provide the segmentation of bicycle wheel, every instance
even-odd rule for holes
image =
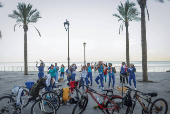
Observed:
[[[56,111],[59,109],[60,105],[60,99],[58,95],[57,94],[57,93],[50,91],[49,92],[45,92],[42,96],[42,98],[46,98],[51,101],[54,105],[56,109]]]
[[[81,98],[82,94],[78,88],[76,91],[76,99],[79,101]]]
[[[40,101],[40,99],[36,101],[35,102],[32,106],[31,109],[31,114],[39,114],[43,113],[50,114],[56,114],[56,110],[54,105],[50,100],[46,99],[41,99]]]
[[[72,112],[72,114],[79,114],[83,113],[83,112],[87,106],[88,102],[88,97],[82,97],[84,98],[80,98],[82,99],[78,101],[74,108]]]
[[[126,114],[127,107],[124,105],[123,104],[122,99],[124,98],[120,97],[112,97],[109,102],[109,99],[106,103],[106,109],[107,107],[106,112],[109,114],[116,114],[114,113]],[[118,109],[115,109],[117,105]],[[112,101],[115,103],[110,102]]]
[[[8,113],[13,114],[16,112],[15,107],[15,102],[13,98],[9,96],[4,96],[0,98],[0,114],[10,114]]]
[[[21,100],[25,99],[24,100],[24,103],[22,100],[23,106],[24,109],[29,103],[29,98],[28,100],[29,94],[29,92],[27,90],[23,89],[23,96],[21,96]]]
[[[150,108],[150,114],[167,114],[168,108],[168,104],[167,103],[164,99],[160,98],[161,99],[156,99],[152,104]]]

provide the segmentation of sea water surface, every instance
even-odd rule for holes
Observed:
[[[170,61],[149,61],[147,62],[148,66],[148,72],[167,72],[165,71],[170,70]],[[0,62],[0,71],[23,71],[24,69],[24,63],[22,62]],[[112,66],[116,67],[116,70],[119,71],[120,69],[120,68],[122,61],[104,61],[104,63],[112,63]],[[138,72],[142,72],[142,61],[130,61],[130,63],[133,63],[137,69]],[[34,66],[36,66],[36,62],[28,62],[28,70],[31,71],[38,71],[38,69]],[[74,63],[78,66],[78,70],[80,70],[82,64],[83,66],[84,62],[70,62],[70,65]],[[48,68],[51,64],[55,64],[55,62],[46,62],[44,61],[46,68],[45,66],[45,70],[46,72]],[[66,62],[57,62],[57,64],[60,68],[61,64],[65,65],[66,68],[68,65],[68,63]],[[88,63],[93,63],[93,66],[95,62],[90,62]]]

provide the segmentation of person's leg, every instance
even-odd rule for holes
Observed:
[[[58,72],[56,72],[56,82],[58,82]]]
[[[103,74],[100,74],[100,81],[102,88],[104,87],[103,84]]]
[[[126,81],[128,85],[128,74],[126,72]]]
[[[113,74],[112,78],[113,82],[113,87],[114,89],[115,81],[115,76]]]
[[[109,78],[109,86],[110,88],[111,77],[110,75]]]
[[[98,75],[95,80],[98,85],[99,85],[98,79],[99,80],[100,79],[100,75]]]
[[[129,84],[131,87],[131,81],[132,77],[133,76],[129,75]]]
[[[40,79],[40,71],[38,74],[38,79]]]
[[[136,82],[135,73],[133,76],[133,82],[136,89]]]
[[[122,83],[122,77],[120,73],[120,83]]]
[[[91,87],[92,85],[92,72],[89,72],[90,82],[91,80]]]
[[[82,83],[82,89],[84,89],[84,80],[86,79],[82,78],[81,77]]]

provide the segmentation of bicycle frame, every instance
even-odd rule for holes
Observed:
[[[110,109],[115,110],[120,108],[115,104],[117,103],[115,103],[109,99],[109,97],[105,95],[100,94],[96,92],[93,92],[91,91],[87,88],[85,92],[86,94],[89,93],[90,95],[97,104],[98,104],[99,108],[104,109]],[[104,105],[106,98],[109,102],[110,100],[114,105],[115,108],[114,109],[112,108],[105,108]],[[104,99],[102,103],[100,104],[94,96],[93,93],[101,96],[105,98]],[[119,95],[118,97],[120,97]],[[116,97],[116,96],[115,95],[115,97]]]
[[[133,95],[135,102],[134,100],[134,104],[132,110],[132,114],[134,109],[134,108],[136,104],[136,101],[138,101],[142,107],[145,112],[149,113],[151,111],[148,110],[150,105],[151,104],[152,104],[151,98],[145,98],[141,96],[139,94],[138,95],[136,91],[134,95],[134,97]],[[148,102],[148,104],[145,108],[145,104],[139,99],[141,98]]]

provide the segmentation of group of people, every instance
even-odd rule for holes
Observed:
[[[76,71],[77,67],[75,63],[74,63],[71,65],[69,67],[66,71],[66,73],[67,79],[64,77],[65,71],[65,66],[62,64],[59,70],[59,65],[58,67],[56,62],[55,65],[51,64],[52,65],[48,68],[48,72],[46,73],[50,74],[51,78],[57,83],[58,83],[59,77],[58,78],[59,72],[60,69],[60,77],[62,80],[63,83],[64,81],[64,80],[68,80],[68,82],[73,81],[75,81]],[[37,67],[39,71],[38,76],[39,80],[41,77],[44,77],[44,70],[45,64],[41,59],[40,61],[40,66],[37,66],[38,64],[37,60],[36,63],[36,67]]]
[[[115,82],[115,75],[116,71],[115,67],[112,67],[112,63],[109,63],[107,67],[107,63],[105,64],[101,61],[99,61],[97,65],[96,62],[94,66],[93,66],[91,62],[91,67],[89,62],[88,64],[87,62],[87,66],[85,65],[83,65],[81,69],[82,73],[81,75],[83,86],[85,81],[87,86],[88,84],[89,86],[89,82],[91,87],[92,85],[92,72],[91,72],[93,68],[95,69],[93,70],[98,71],[98,73],[99,73],[95,79],[95,81],[99,86],[100,89],[102,86],[102,92],[104,88],[104,81],[106,84],[107,78],[107,74],[109,77],[108,87],[114,88]],[[129,85],[132,86],[131,81],[132,78],[134,83],[134,84],[136,90],[136,80],[135,75],[136,69],[133,63],[131,63],[130,68],[127,67],[125,63],[126,62],[122,62],[120,74],[121,74],[120,77],[120,83],[125,83],[125,80],[124,77],[122,81],[122,77],[125,76],[125,77],[128,85],[128,81],[129,83]],[[128,80],[128,74],[129,75],[129,82]],[[88,80],[90,77],[90,81]],[[83,88],[81,89],[84,89],[84,85]],[[99,82],[100,79],[100,84]],[[111,84],[112,81],[112,86]]]
[[[98,71],[98,74],[96,78],[95,77],[95,81],[99,86],[100,89],[102,86],[102,92],[104,88],[104,81],[106,84],[107,80],[107,75],[109,76],[108,87],[114,88],[115,84],[115,76],[116,70],[114,66],[113,68],[111,63],[110,62],[107,66],[107,62],[105,65],[102,61],[98,61],[100,62],[94,64],[87,63],[87,66],[86,64],[81,67],[81,77],[83,85],[82,89],[83,88],[84,90],[84,84],[85,82],[87,86],[88,85],[92,86],[93,82],[92,75],[92,70],[93,68],[95,72]],[[125,83],[125,79],[126,78],[127,84],[128,82],[131,87],[132,83],[131,85],[131,79],[133,79],[134,85],[136,90],[136,82],[135,73],[136,69],[133,63],[130,64],[130,68],[127,67],[125,63],[126,62],[122,62],[120,74],[120,83]],[[65,68],[63,64],[61,65],[60,72],[60,78],[62,78],[62,83],[64,80],[64,79],[68,81],[66,82],[68,83],[71,81],[75,81],[76,73],[76,71],[77,67],[75,63],[71,64],[66,71],[67,80],[64,76],[65,72]],[[58,82],[59,67],[57,65],[57,63],[55,63],[55,67],[52,63],[51,65],[48,69],[48,73],[57,84]],[[37,67],[39,71],[38,76],[38,78],[44,77],[44,69],[45,65],[43,61],[41,59],[40,62],[40,66],[37,66],[38,62],[36,62],[36,67]],[[128,74],[129,76],[129,82],[128,79]],[[124,78],[121,77],[124,76],[126,77],[125,78]],[[89,80],[90,77],[90,82]],[[100,79],[100,84],[99,82]],[[111,84],[112,81],[112,86]]]

